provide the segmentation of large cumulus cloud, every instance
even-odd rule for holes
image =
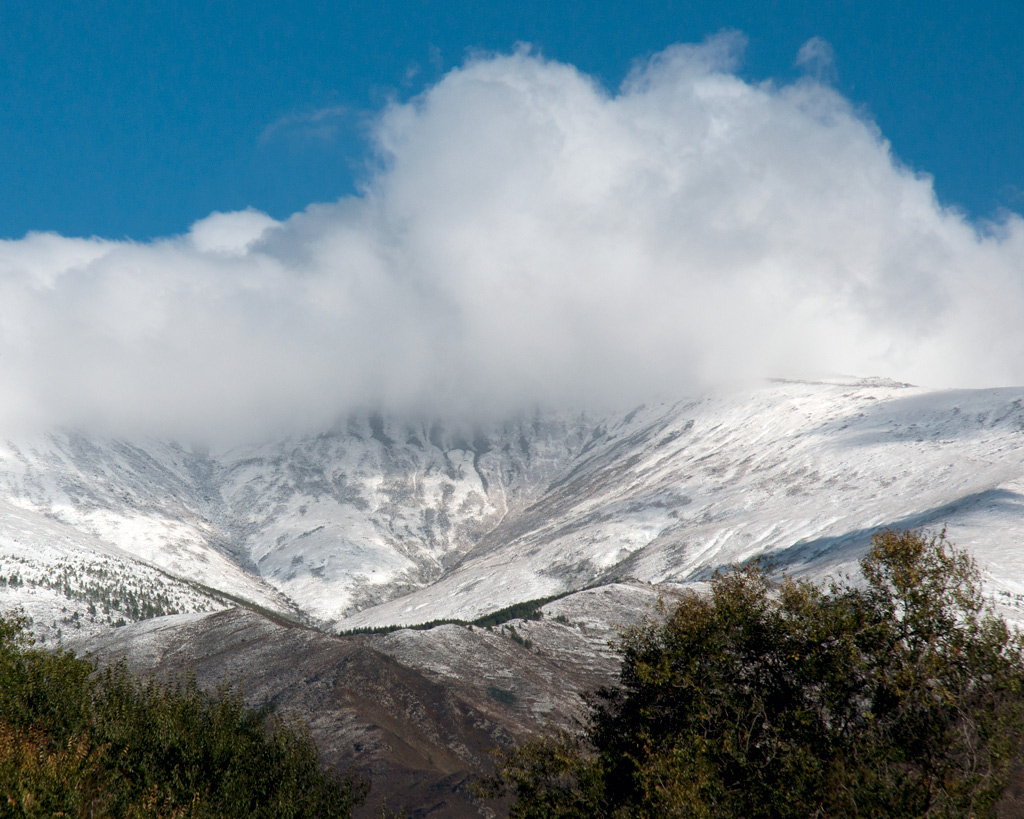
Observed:
[[[809,77],[789,85],[751,84],[736,75],[743,37],[725,33],[702,44],[673,46],[638,67],[615,94],[570,67],[526,52],[474,58],[417,98],[382,111],[373,135],[378,167],[359,196],[314,206],[281,223],[255,211],[211,215],[182,236],[143,244],[36,234],[0,244],[0,418],[6,424],[57,423],[200,437],[320,426],[355,408],[500,413],[539,404],[627,403],[699,389],[724,379],[845,373],[885,375],[938,386],[986,386],[1024,382],[1024,226],[1016,214],[983,226],[937,204],[930,178],[900,165],[882,134],[833,89]]]

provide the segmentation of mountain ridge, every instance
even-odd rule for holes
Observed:
[[[616,580],[682,584],[705,579],[715,568],[768,553],[789,570],[815,577],[852,569],[871,532],[883,526],[950,526],[950,536],[976,552],[991,590],[1013,613],[1024,591],[1024,563],[1013,546],[1024,533],[1020,510],[1024,501],[1024,389],[931,391],[881,379],[861,381],[773,382],[757,387],[600,415],[537,412],[490,425],[453,427],[372,413],[350,417],[329,432],[215,452],[151,439],[126,442],[66,431],[0,444],[0,578],[25,567],[28,584],[47,574],[47,561],[70,560],[91,578],[85,564],[98,555],[127,575],[161,576],[181,591],[176,611],[201,611],[241,601],[331,630],[477,617],[510,604]],[[6,585],[0,599],[39,609],[43,637],[78,610],[78,632],[86,607],[62,586],[46,606],[31,598],[24,585]],[[115,605],[108,621],[139,619]]]

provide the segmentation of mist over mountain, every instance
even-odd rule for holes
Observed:
[[[40,234],[0,243],[0,419],[7,430],[60,426],[205,442],[248,440],[327,428],[351,411],[493,420],[538,407],[614,409],[762,377],[881,372],[902,380],[941,386],[998,386],[1024,382],[1024,228],[1017,214],[983,226],[937,204],[930,177],[902,165],[869,117],[828,86],[827,53],[811,47],[800,59],[808,74],[790,85],[746,81],[738,75],[745,39],[725,32],[699,45],[675,45],[638,64],[620,88],[610,92],[574,68],[528,51],[473,57],[414,99],[389,105],[371,131],[377,162],[360,195],[311,207],[281,222],[254,211],[213,214],[182,235],[146,243]]]

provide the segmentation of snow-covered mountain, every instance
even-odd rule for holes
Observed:
[[[884,526],[946,528],[952,541],[973,551],[1002,612],[1024,622],[1024,388],[936,392],[880,380],[818,383],[782,382],[608,414],[537,413],[477,427],[370,414],[354,417],[321,434],[215,451],[155,440],[115,440],[66,431],[0,443],[0,611],[21,605],[34,620],[33,631],[49,643],[57,639],[103,663],[126,655],[132,668],[164,675],[191,669],[203,685],[241,681],[247,696],[304,716],[327,764],[360,772],[425,817],[502,816],[502,808],[480,803],[467,784],[494,764],[488,750],[583,716],[579,694],[614,680],[618,660],[608,646],[618,629],[654,612],[656,603],[728,564],[767,554],[785,571],[817,578],[854,569],[873,532]],[[333,636],[326,631],[476,617],[514,603],[574,591],[545,605],[542,620],[514,620],[491,629],[450,624],[427,630]],[[372,797],[361,816],[380,815]]]
[[[992,593],[1012,612],[1024,596],[1024,389],[933,391],[880,380],[819,383],[772,382],[761,387],[601,415],[541,412],[474,428],[375,415],[354,417],[322,434],[215,452],[154,440],[118,441],[68,431],[0,444],[0,607],[23,604],[42,636],[68,632],[89,633],[156,614],[199,612],[241,601],[286,617],[336,628],[474,617],[512,603],[612,581],[684,583],[702,579],[718,566],[768,553],[790,571],[819,576],[853,567],[872,531],[885,526],[947,527],[952,540],[975,551]]]

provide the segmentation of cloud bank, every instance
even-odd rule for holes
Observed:
[[[744,38],[725,33],[698,45],[675,45],[637,67],[615,94],[575,69],[523,51],[471,59],[418,97],[382,111],[373,136],[378,166],[360,195],[311,207],[280,223],[256,211],[210,215],[184,235],[144,244],[35,234],[0,244],[0,420],[8,427],[29,422],[201,437],[323,426],[355,408],[502,413],[537,405],[626,404],[744,378],[846,373],[883,375],[941,387],[1024,384],[1024,222],[1016,214],[982,227],[938,205],[930,179],[899,164],[881,133],[834,90],[808,76],[790,85],[752,84],[736,76]]]

